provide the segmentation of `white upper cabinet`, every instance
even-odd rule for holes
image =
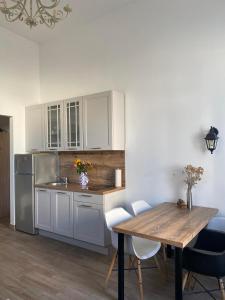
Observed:
[[[30,107],[26,108],[26,148],[28,152],[37,151],[49,150],[56,151],[69,150],[73,151],[88,150],[125,150],[125,101],[123,93],[113,91],[109,91],[96,94],[55,102]]]
[[[64,101],[64,109],[65,139],[65,150],[83,150],[83,130],[82,126],[83,122],[82,117],[82,97],[72,99]]]
[[[46,119],[46,149],[49,150],[62,150],[64,149],[63,140],[63,132],[64,134],[63,127],[63,102],[61,101],[59,102],[49,103],[45,105]]]
[[[84,150],[124,150],[125,146],[125,102],[123,93],[109,91],[97,94],[86,96],[83,97],[83,109],[84,131]]]
[[[26,121],[26,151],[29,152],[43,151],[45,148],[45,140],[44,119],[44,112],[43,105],[36,105],[34,106],[26,107],[25,113]]]

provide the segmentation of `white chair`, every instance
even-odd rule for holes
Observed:
[[[147,202],[143,200],[139,200],[139,201],[134,202],[131,204],[133,212],[135,216],[139,215],[139,214],[149,210],[152,208]]]
[[[141,299],[143,299],[143,288],[141,268],[141,260],[150,259],[148,258],[154,257],[155,259],[156,265],[159,269],[159,264],[157,258],[155,256],[160,249],[160,242],[151,241],[144,239],[125,235],[124,242],[124,253],[129,256],[129,268],[133,267],[136,260],[138,272],[138,277],[140,292]],[[112,271],[116,261],[118,253],[118,234],[112,231],[112,228],[120,223],[121,223],[132,218],[132,216],[125,209],[121,208],[116,208],[106,213],[105,212],[105,217],[107,226],[111,233],[112,244],[116,251],[113,256],[111,264],[106,278],[106,286],[111,276]],[[135,256],[134,260],[133,261],[132,256]]]
[[[225,232],[225,217],[221,217],[217,216],[213,218],[212,218],[208,225],[207,226],[208,229],[216,230]]]
[[[140,200],[133,202],[131,205],[134,215],[136,216],[147,211],[151,210],[152,208],[152,206],[145,201],[143,200]],[[166,245],[163,244],[162,247],[164,261],[166,261],[167,258],[166,253]]]

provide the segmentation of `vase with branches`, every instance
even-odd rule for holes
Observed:
[[[192,208],[192,187],[196,185],[202,178],[203,172],[204,174],[204,169],[201,167],[195,167],[191,165],[187,165],[184,169],[184,172],[186,176],[185,181],[185,182],[187,185],[187,206],[190,211]]]

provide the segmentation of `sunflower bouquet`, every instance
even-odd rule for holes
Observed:
[[[74,167],[75,167],[78,174],[81,175],[82,173],[86,173],[85,174],[89,171],[88,170],[92,169],[93,165],[93,164],[88,161],[81,161],[80,159],[76,159],[74,162]]]

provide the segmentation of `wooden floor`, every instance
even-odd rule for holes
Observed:
[[[104,288],[104,280],[109,264],[109,258],[98,254],[39,236],[32,236],[10,230],[6,224],[0,224],[0,300],[20,300],[24,299],[29,300],[51,300],[79,300],[86,299],[90,300],[101,299],[117,299],[117,279],[115,271],[106,291]],[[174,290],[173,287],[173,266],[172,261],[169,261],[169,280],[163,279],[157,269],[147,270],[143,270],[144,288],[145,299],[162,300],[173,299]],[[139,299],[138,291],[134,272],[126,273],[126,299]],[[210,299],[208,296],[204,295],[187,296],[183,299],[204,300]],[[217,288],[216,280],[212,279],[207,279],[207,287],[212,288]],[[220,299],[219,292],[214,294],[216,299]],[[154,262],[149,261],[148,266]]]

